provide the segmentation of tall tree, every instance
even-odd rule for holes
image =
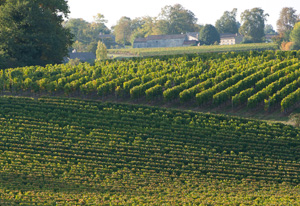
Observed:
[[[92,40],[96,40],[99,36],[99,33],[106,34],[110,34],[110,31],[105,24],[106,23],[108,22],[102,14],[98,13],[95,17],[94,15],[94,21],[91,23],[90,24],[88,32],[91,37]]]
[[[130,43],[130,38],[132,33],[131,24],[132,23],[130,18],[128,17],[122,16],[124,17],[121,17],[117,24],[114,28],[114,33],[116,38],[116,42],[120,44],[126,44]]]
[[[216,21],[215,26],[219,33],[238,33],[238,23],[236,20],[237,9],[236,8],[229,12],[230,11],[225,11],[223,15],[220,19]]]
[[[136,38],[142,38],[146,37],[150,35],[155,35],[155,18],[149,17],[150,16],[145,16],[145,17],[134,19],[131,27],[132,28],[131,41],[132,45]]]
[[[263,10],[259,8],[254,8],[250,10],[245,10],[241,15],[242,26],[240,27],[239,31],[244,37],[253,42],[262,42],[265,35],[264,32],[266,17],[270,15],[264,13],[264,10]]]
[[[68,28],[74,36],[74,41],[78,41],[85,44],[86,43],[90,41],[89,37],[86,35],[88,28],[89,30],[90,24],[90,23],[86,21],[81,18],[73,18],[63,23],[64,27]]]
[[[96,57],[97,61],[101,61],[107,59],[107,49],[104,43],[100,41],[99,40],[96,52]]]
[[[91,52],[96,53],[97,43],[100,40],[102,40],[99,36],[100,33],[105,34],[110,34],[110,30],[106,27],[105,23],[107,23],[107,21],[103,15],[99,13],[94,17],[94,22],[90,23],[82,19],[69,19],[68,21],[64,22],[64,27],[69,28],[71,32],[74,36],[74,39],[75,43],[71,46],[75,49],[80,52]],[[112,42],[107,40],[108,39],[103,39],[103,40],[107,47],[110,47],[112,44]]]
[[[291,40],[293,43],[293,49],[299,50],[300,48],[300,22],[296,23],[292,31],[291,30],[290,38],[291,36]]]
[[[272,25],[270,24],[266,24],[264,30],[265,34],[276,34],[275,30],[274,30]]]
[[[61,63],[63,59],[68,53],[68,48],[71,44],[72,35],[68,29],[62,27],[63,18],[68,16],[69,12],[67,1],[63,0],[7,0],[2,2],[0,9],[0,49],[7,57],[7,67],[34,65],[43,65],[51,63]]]
[[[170,31],[169,26],[170,26],[167,20],[163,19],[156,19],[155,25],[154,27],[154,31],[155,35],[165,35],[170,34]]]
[[[93,16],[94,20],[95,23],[100,24],[104,24],[108,22],[105,18],[106,17],[102,14],[99,13],[95,16]]]
[[[218,43],[220,43],[220,35],[217,30],[213,25],[207,24],[200,30],[199,39],[201,41],[205,44],[207,45],[211,45],[217,42]]]
[[[159,19],[158,23],[162,33],[171,34],[177,34],[196,31],[197,30],[197,26],[196,25],[197,19],[192,11],[185,9],[182,5],[178,4],[173,5],[175,6],[165,6],[161,11],[158,18]]]
[[[285,7],[281,10],[279,19],[277,21],[277,26],[278,32],[282,38],[283,38],[288,41],[289,35],[294,26],[297,21],[297,19],[296,10],[291,7]]]

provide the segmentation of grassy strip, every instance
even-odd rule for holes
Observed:
[[[196,53],[217,52],[243,51],[252,50],[273,50],[277,49],[277,48],[276,44],[270,43],[258,43],[256,44],[248,44],[226,45],[216,45],[193,47],[179,47],[157,48],[143,48],[121,49],[111,49],[108,51],[110,55],[111,54],[136,55],[143,57],[150,56],[170,55],[185,54]]]

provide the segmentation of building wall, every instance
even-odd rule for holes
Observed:
[[[237,37],[229,38],[225,38],[220,40],[220,45],[231,45],[238,44],[242,42],[243,38],[242,36],[235,36]]]
[[[221,45],[231,45],[235,44],[235,38],[224,38],[226,39],[221,39],[220,44]]]
[[[184,41],[187,40],[184,38],[180,38],[182,39],[166,39],[148,40],[145,42],[140,42],[134,43],[133,48],[147,48],[164,47],[179,47],[183,46]]]
[[[134,48],[147,48],[147,43],[145,42],[137,42],[139,43],[134,42],[133,47]]]
[[[159,47],[178,47],[183,46],[184,40],[186,39],[165,39],[161,40],[148,40],[147,42],[147,46],[148,48]]]
[[[236,39],[235,42],[236,40],[236,44],[240,44],[243,40],[243,36],[238,36],[234,39]]]

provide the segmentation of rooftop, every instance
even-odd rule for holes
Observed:
[[[224,34],[220,34],[220,38],[224,39],[225,38],[233,38],[238,36],[242,36],[240,34],[236,33],[235,34],[231,33],[222,33]]]

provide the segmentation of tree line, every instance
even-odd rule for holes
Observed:
[[[162,8],[161,11],[157,17],[144,16],[132,19],[125,16],[121,17],[116,24],[109,30],[104,23],[106,21],[103,15],[99,14],[103,19],[102,29],[101,33],[114,34],[117,45],[133,45],[134,40],[137,38],[144,38],[150,35],[157,35],[178,34],[190,32],[199,32],[200,36],[199,39],[202,44],[208,45],[220,42],[220,34],[225,33],[238,33],[244,36],[243,43],[254,43],[263,42],[266,34],[280,34],[276,41],[279,45],[284,41],[290,41],[290,34],[295,24],[299,19],[295,9],[291,7],[284,7],[281,11],[277,24],[278,29],[276,33],[272,25],[266,23],[267,17],[270,15],[260,8],[255,8],[243,11],[241,15],[241,21],[237,21],[237,9],[235,8],[231,11],[225,11],[221,17],[215,22],[215,25],[208,24],[204,25],[197,24],[197,19],[194,13],[179,4],[176,4],[172,6],[169,5]],[[86,43],[82,35],[88,33],[86,27],[89,30],[93,29],[94,22],[89,23],[82,19],[70,19],[65,23],[66,27],[70,28],[75,35],[75,44],[72,45],[76,50],[94,52],[96,45],[96,41],[89,41]],[[114,48],[113,42],[104,42],[108,48]],[[94,40],[100,40],[99,35],[94,37]],[[86,34],[85,37],[90,36]]]
[[[189,32],[199,32],[199,41],[203,44],[209,45],[210,44],[219,43],[221,33],[241,33],[244,37],[244,43],[257,42],[263,42],[265,34],[276,34],[271,24],[266,26],[265,22],[268,16],[261,8],[254,8],[250,10],[245,10],[241,15],[241,22],[237,21],[237,8],[230,11],[225,11],[223,15],[216,21],[215,25],[201,25],[197,24],[197,19],[194,13],[179,4],[164,6],[157,17],[146,16],[133,19],[126,17],[121,17],[117,23],[110,30],[106,25],[107,21],[102,14],[97,14],[94,18],[94,22],[87,22],[82,19],[72,19],[66,20],[70,12],[67,0],[0,0],[0,68],[4,68],[34,65],[41,65],[61,63],[71,50],[75,49],[80,52],[92,52],[96,54],[96,49],[104,47],[101,42],[108,48],[114,48],[119,45],[132,45],[136,38],[142,38],[151,35],[178,34]],[[293,41],[295,49],[300,48],[300,39],[299,35],[300,25],[294,26],[299,20],[298,16],[295,9],[286,7],[282,9],[277,23],[279,36],[276,41],[279,45],[283,42]],[[101,59],[101,53],[99,50],[99,59]]]

